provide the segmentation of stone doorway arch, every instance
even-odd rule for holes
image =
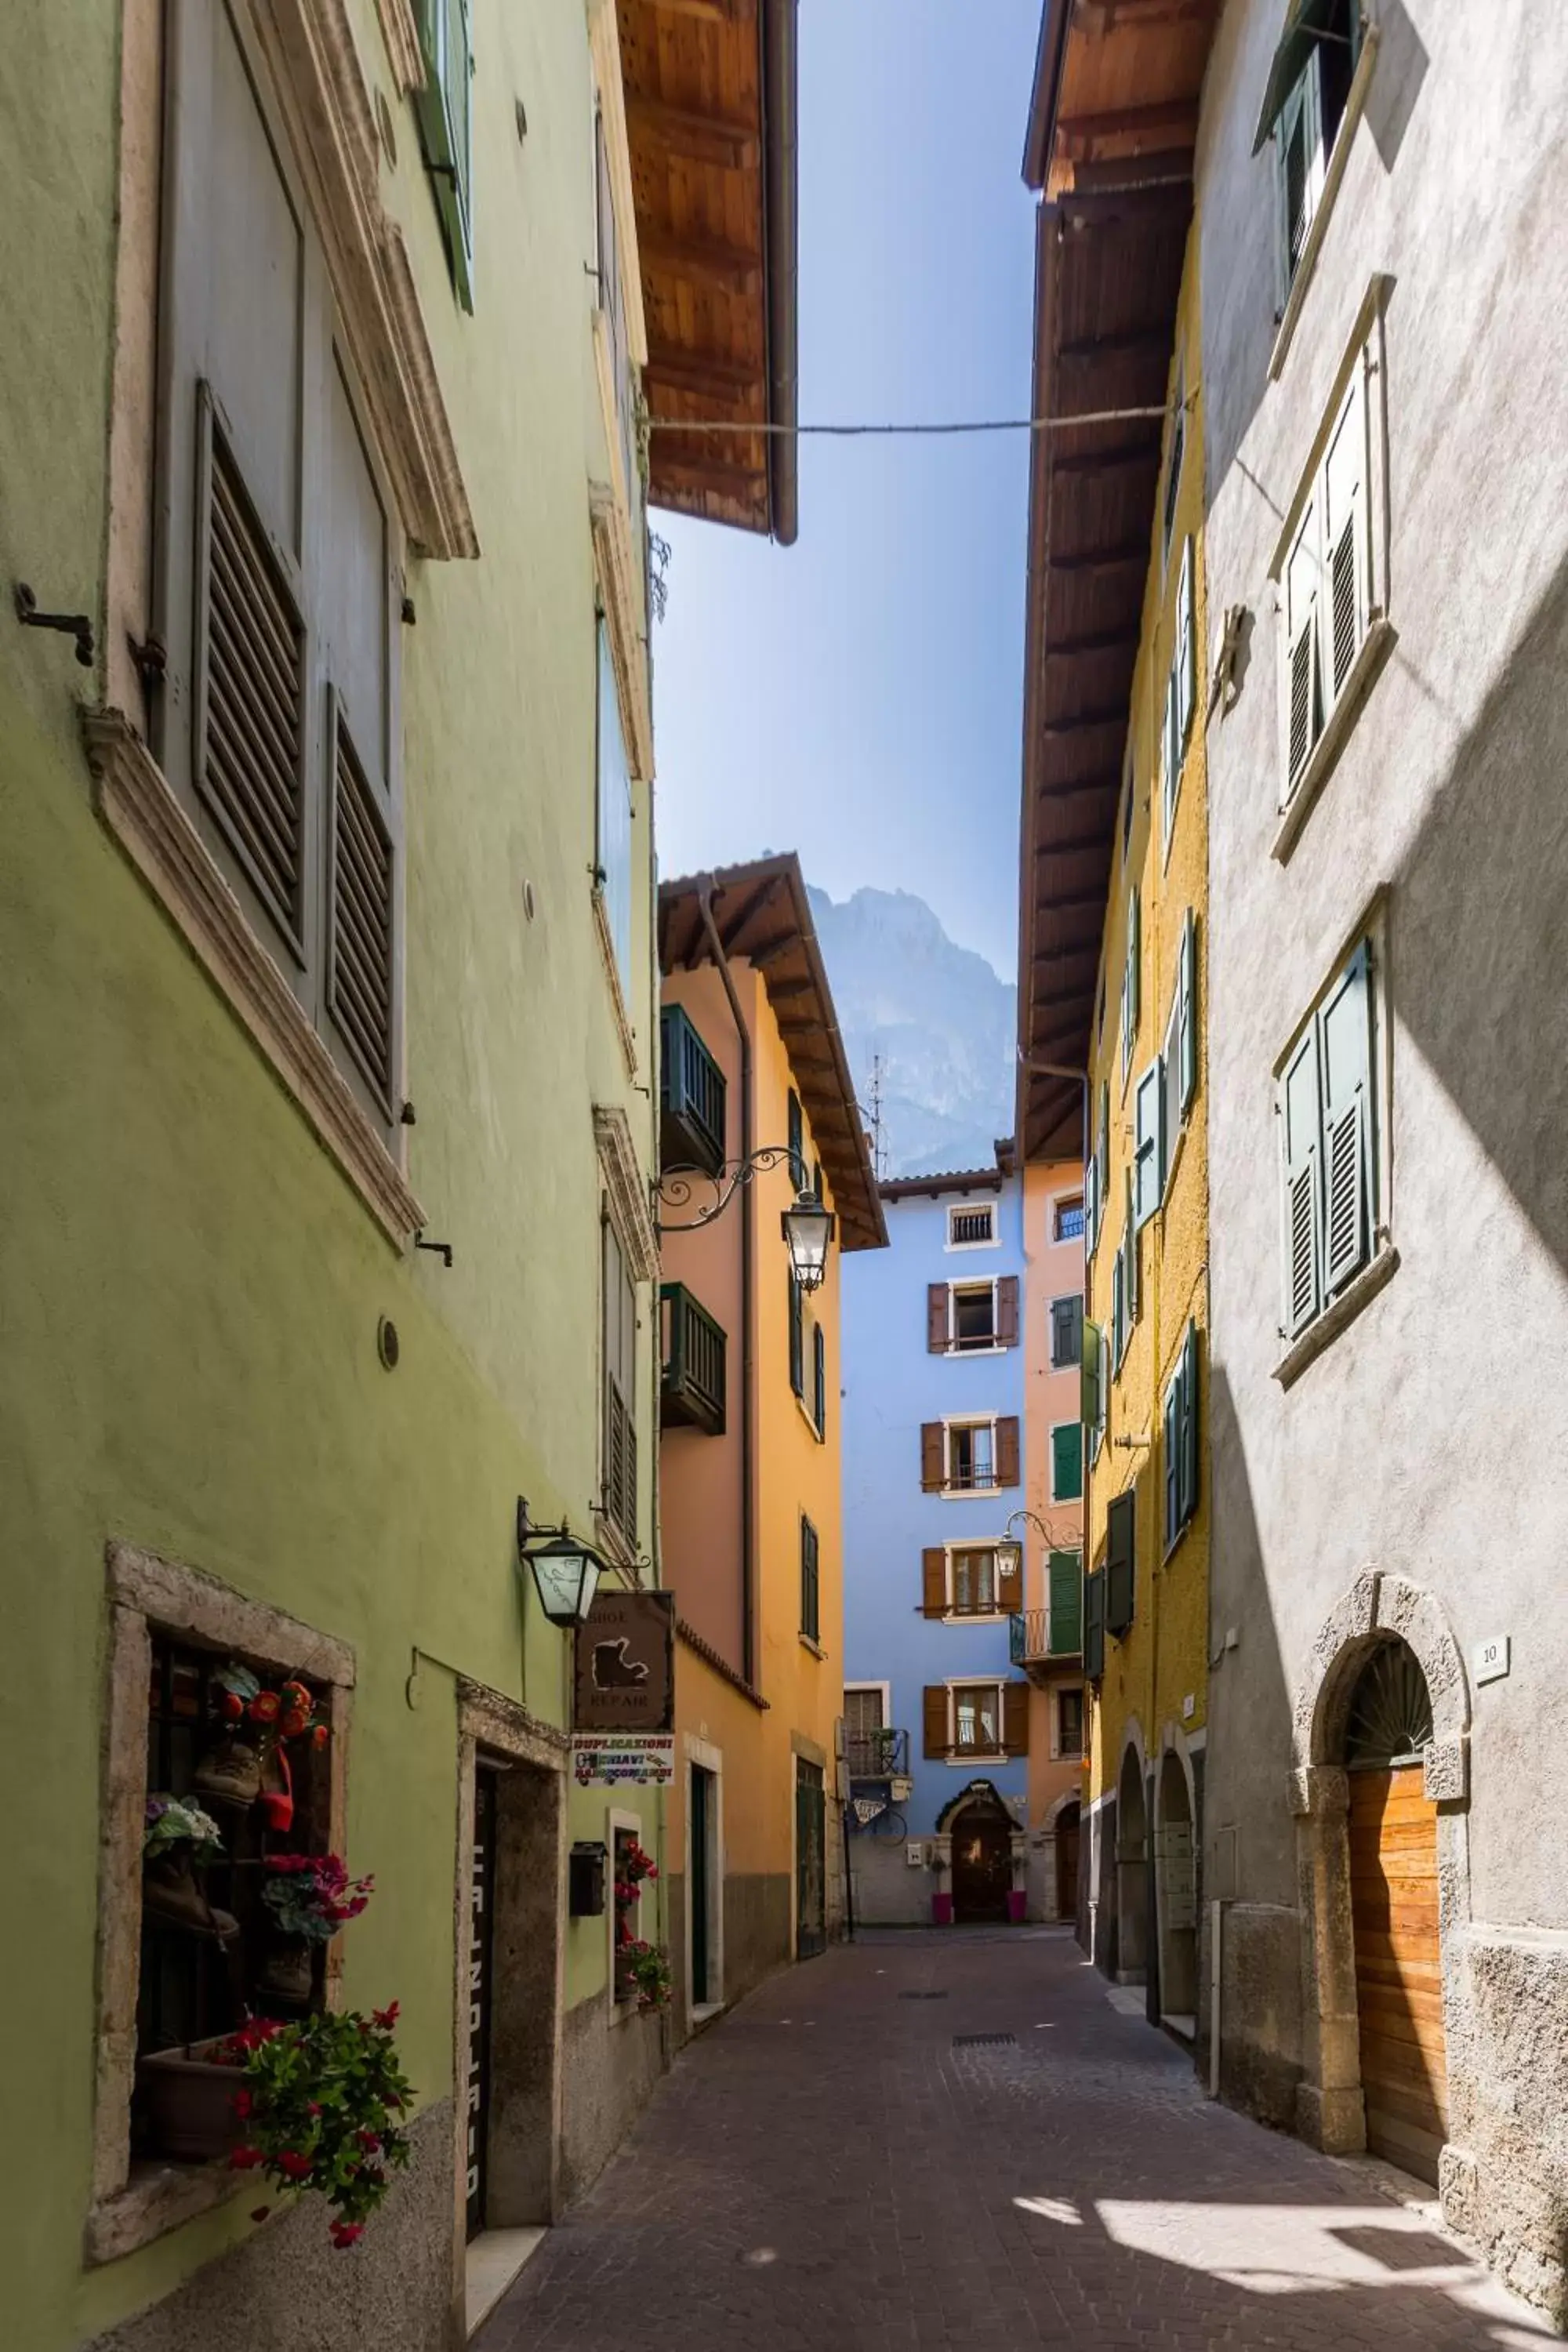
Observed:
[[[1468,1865],[1462,1812],[1468,1800],[1468,1686],[1461,1654],[1436,1597],[1402,1576],[1368,1569],[1342,1597],[1319,1633],[1297,1692],[1293,1713],[1292,1809],[1296,1816],[1302,1910],[1303,2072],[1296,2095],[1296,2124],[1300,2135],[1331,2153],[1357,2153],[1366,2147],[1351,1870],[1347,1736],[1358,1684],[1373,1653],[1396,1642],[1406,1646],[1421,1670],[1431,1711],[1431,1736],[1422,1748],[1422,1791],[1436,1805],[1437,1924],[1446,2014],[1450,2005],[1452,1931],[1468,1916]]]
[[[1117,1950],[1116,1979],[1121,1984],[1141,1984],[1147,1980],[1149,1955],[1148,1919],[1148,1816],[1142,1748],[1131,1738],[1124,1750],[1119,1780],[1116,1818]]]
[[[1192,1793],[1182,1757],[1172,1748],[1163,1754],[1156,1787],[1157,1812],[1155,1836],[1156,1917],[1159,1948],[1158,1990],[1161,2014],[1191,2038],[1195,2036],[1198,2002],[1198,1928],[1196,1886],[1196,1840]]]

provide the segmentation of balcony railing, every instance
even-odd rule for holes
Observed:
[[[660,1417],[662,1427],[694,1427],[712,1435],[725,1433],[727,1334],[682,1284],[671,1283],[660,1286],[662,1369]]]
[[[850,1781],[884,1780],[909,1776],[909,1734],[906,1729],[879,1728],[863,1731],[848,1731],[846,1736],[846,1763]]]
[[[1011,1664],[1022,1665],[1079,1655],[1081,1645],[1081,1612],[1037,1609],[1012,1613],[1009,1620],[1009,1650]]]
[[[663,1168],[696,1167],[714,1175],[724,1163],[727,1086],[725,1076],[681,1006],[670,1004],[661,1010],[660,1156]]]

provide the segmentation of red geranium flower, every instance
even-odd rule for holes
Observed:
[[[363,2224],[335,2221],[330,2226],[330,2234],[335,2248],[345,2250],[355,2242],[363,2232]]]
[[[251,1720],[260,1723],[270,1723],[276,1720],[280,1711],[281,1702],[277,1692],[264,1689],[249,1701],[247,1711]]]
[[[264,2154],[260,2148],[242,2145],[231,2151],[229,2160],[230,2168],[237,2169],[248,2169],[258,2168],[264,2160]]]
[[[282,2150],[277,2159],[278,2168],[290,2180],[300,2180],[308,2178],[313,2170],[313,2160],[297,2150]]]
[[[395,1999],[387,2008],[373,2011],[373,2020],[375,2025],[389,2032],[397,2023],[401,2007]]]
[[[234,2095],[232,2103],[237,2116],[242,2121],[249,2118],[252,2112],[252,2096],[248,2090],[241,2087]]]

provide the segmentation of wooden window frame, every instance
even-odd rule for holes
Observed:
[[[943,1472],[942,1495],[950,1498],[967,1499],[1001,1491],[998,1458],[998,1415],[993,1414],[959,1415],[943,1421]],[[955,1432],[985,1429],[991,1433],[992,1477],[984,1483],[955,1484],[952,1474],[953,1454],[952,1441]]]
[[[1052,1727],[1053,1738],[1052,1755],[1054,1760],[1081,1759],[1085,1752],[1084,1742],[1087,1730],[1087,1709],[1084,1686],[1080,1685],[1063,1685],[1058,1686],[1055,1696]],[[1076,1745],[1068,1744],[1063,1726],[1062,1704],[1068,1699],[1075,1701],[1079,1711],[1079,1738]]]
[[[1085,1194],[1080,1191],[1069,1195],[1054,1197],[1049,1204],[1051,1223],[1050,1246],[1069,1246],[1075,1241],[1086,1244],[1088,1232]],[[1079,1220],[1079,1231],[1076,1235],[1062,1233],[1061,1227],[1064,1217],[1076,1212]]]
[[[962,1202],[949,1204],[946,1211],[945,1248],[948,1253],[959,1253],[1001,1247],[997,1205],[994,1202],[976,1203]],[[990,1218],[990,1231],[984,1237],[972,1240],[954,1240],[954,1221],[960,1217],[983,1213]]]
[[[999,1338],[999,1276],[993,1276],[953,1282],[948,1285],[949,1328],[948,1350],[950,1354],[964,1356],[1005,1352]],[[973,1296],[987,1292],[991,1305],[991,1328],[989,1338],[965,1345],[958,1334],[958,1299],[960,1292]]]
[[[968,1769],[977,1761],[993,1762],[1010,1760],[1005,1747],[1005,1703],[1004,1695],[1008,1676],[974,1674],[948,1679],[945,1685],[948,1695],[948,1763]],[[994,1747],[961,1748],[958,1738],[958,1700],[960,1692],[992,1689],[995,1694],[996,1741]]]
[[[237,1653],[286,1674],[296,1671],[321,1688],[329,1727],[328,1808],[331,1851],[344,1849],[349,1736],[356,1664],[353,1648],[191,1568],[116,1539],[105,1554],[110,1622],[98,1885],[97,2048],[91,2189],[85,2235],[86,2260],[92,2265],[113,2261],[239,2193],[242,2179],[222,2165],[132,2167],[130,2120],[136,2057],[137,1987],[140,1970],[141,1888],[147,1764],[147,1702],[153,1631],[219,1654]],[[342,2005],[342,1949],[329,1948],[324,1998],[329,2010]]]

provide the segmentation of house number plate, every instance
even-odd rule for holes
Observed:
[[[1510,1671],[1511,1639],[1507,1634],[1489,1638],[1477,1644],[1471,1653],[1471,1667],[1473,1678],[1478,1685],[1507,1677]]]

